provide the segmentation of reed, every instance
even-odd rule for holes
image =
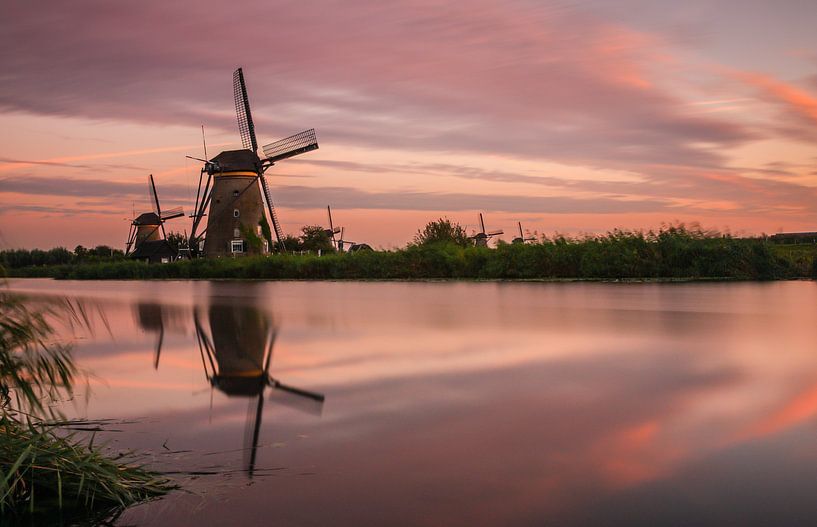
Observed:
[[[69,317],[73,323],[87,321],[86,310],[67,301],[53,303],[47,308],[32,310],[21,299],[3,291],[0,295],[0,521],[4,525],[25,517],[51,522],[55,518],[82,516],[109,517],[131,504],[161,495],[173,487],[170,481],[140,465],[137,456],[131,452],[112,455],[102,446],[94,446],[92,437],[87,442],[70,428],[51,404],[71,396],[80,373],[71,355],[70,346],[54,343],[49,317]]]

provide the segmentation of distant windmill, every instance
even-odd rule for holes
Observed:
[[[523,244],[529,241],[536,241],[537,238],[535,236],[531,236],[525,237],[522,229],[521,222],[518,223],[519,236],[513,239],[512,242],[514,244]]]
[[[338,252],[342,253],[344,252],[353,253],[361,251],[373,251],[372,247],[366,243],[359,243],[345,238],[345,228],[341,227],[340,230],[340,237],[336,240]]]
[[[335,235],[343,232],[342,231],[342,227],[337,227],[333,225],[331,210],[331,206],[327,206],[329,224],[329,228],[324,231],[329,238],[331,239],[332,243],[336,250],[340,251],[342,250],[338,240],[337,240]]]
[[[132,220],[126,245],[126,255],[136,258],[144,257],[149,258],[166,244],[166,234],[164,225],[166,221],[185,215],[181,207],[162,211],[152,173],[148,178],[150,200],[153,211],[141,214]]]
[[[242,69],[238,68],[233,74],[234,96],[238,123],[243,149],[222,152],[211,160],[205,160],[200,176],[190,240],[191,251],[201,251],[208,257],[268,252],[261,242],[261,237],[265,236],[263,225],[271,223],[278,243],[279,250],[284,251],[284,235],[275,210],[265,172],[278,161],[317,149],[318,145],[314,129],[307,130],[267,145],[263,147],[264,160],[257,155],[258,146]],[[201,221],[207,215],[207,226],[200,231]],[[269,218],[264,217],[264,200]]]
[[[477,247],[487,247],[489,239],[504,233],[503,229],[485,232],[486,231],[482,213],[479,214],[480,228],[481,230],[469,238],[474,241],[474,242]]]

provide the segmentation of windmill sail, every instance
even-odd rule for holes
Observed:
[[[267,161],[274,162],[308,152],[319,148],[314,128],[310,129],[272,143],[262,147]]]
[[[233,77],[234,91],[234,96],[238,125],[243,147],[256,153],[258,147],[246,88],[242,68],[238,68],[234,73]]]
[[[152,174],[149,174],[149,192],[152,210],[158,216],[162,215],[161,214],[156,189]]]
[[[179,217],[184,216],[183,208],[181,206],[162,211],[159,218],[163,221],[165,221]]]

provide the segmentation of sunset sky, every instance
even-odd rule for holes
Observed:
[[[5,2],[0,21],[0,248],[124,244],[132,212],[149,210],[147,176],[153,173],[163,205],[193,208],[200,165],[184,155],[202,157],[201,124],[206,126],[209,155],[240,146],[233,105],[232,71],[242,65],[261,145],[314,126],[321,149],[279,164],[268,173],[285,232],[295,233],[304,224],[325,224],[327,203],[349,239],[384,247],[403,246],[426,221],[445,215],[473,230],[482,211],[489,229],[504,228],[509,240],[517,222],[539,234],[601,232],[614,228],[652,228],[678,220],[743,234],[817,228],[817,2],[598,0],[549,2],[482,0],[461,2],[373,1],[119,2],[80,0],[68,2]],[[190,231],[189,219],[176,219],[167,228]]]

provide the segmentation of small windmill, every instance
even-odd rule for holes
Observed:
[[[341,234],[341,240],[342,238],[342,227],[337,227],[333,225],[331,210],[331,206],[327,206],[329,226],[329,228],[324,231],[329,238],[331,239],[332,243],[336,250],[342,250],[337,239],[335,235],[337,234]]]
[[[145,242],[160,242],[165,241],[166,235],[164,224],[168,220],[183,216],[184,214],[182,207],[178,207],[162,211],[157,193],[153,175],[151,174],[148,179],[149,195],[152,208],[152,212],[143,213],[132,220],[128,237],[126,244],[126,255],[131,256],[139,250]]]
[[[271,248],[262,246],[262,236],[266,236],[264,225],[271,224],[280,250],[285,252],[284,235],[274,205],[265,173],[277,162],[319,148],[314,128],[263,146],[263,160],[257,155],[258,145],[242,69],[238,68],[233,75],[234,98],[240,135],[244,149],[222,152],[211,160],[205,160],[200,175],[190,239],[191,250],[202,250],[205,256],[213,257],[251,253],[264,253]],[[200,231],[201,221],[207,215],[207,226]],[[265,202],[269,221],[264,217]]]
[[[488,240],[505,232],[502,230],[486,231],[482,212],[479,215],[480,227],[480,231],[470,237],[474,242],[477,247],[488,247]]]
[[[536,236],[531,236],[525,237],[523,233],[523,228],[522,230],[521,222],[518,222],[519,236],[513,239],[512,242],[514,244],[523,244],[529,241],[536,241]]]

